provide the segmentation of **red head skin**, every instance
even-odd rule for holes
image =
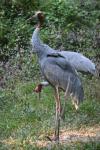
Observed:
[[[40,28],[42,27],[40,26],[42,26],[44,22],[44,17],[45,19],[43,12],[39,11],[38,11],[34,14],[36,15],[34,15],[28,19],[27,18],[28,21],[33,19],[37,18],[38,22],[37,27]]]
[[[36,18],[37,16],[39,23],[38,21],[38,25],[39,29],[43,24],[44,20],[44,14],[40,11],[36,13]]]
[[[39,12],[37,15],[39,23],[38,22],[38,27],[41,27],[43,24],[44,20],[44,16],[42,12]]]

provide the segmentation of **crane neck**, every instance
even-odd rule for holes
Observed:
[[[39,23],[38,23],[36,27],[37,28],[39,28],[40,29],[42,25]]]
[[[33,31],[32,40],[31,40],[33,48],[33,52],[35,52],[38,56],[39,60],[40,59],[46,54],[46,49],[45,51],[44,45],[39,36],[40,27],[37,26],[35,30]]]

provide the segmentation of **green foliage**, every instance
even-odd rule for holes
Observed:
[[[30,42],[29,44],[30,39],[31,27],[27,22],[27,20],[28,12],[26,16],[24,15],[24,11],[17,3],[15,6],[15,1],[7,1],[9,2],[4,1],[1,6],[1,12],[0,10],[1,15],[0,26],[0,48],[1,46],[0,53],[0,59],[4,61],[7,55],[10,59],[14,54],[16,56],[17,53],[20,53],[20,48],[24,48],[25,51],[29,46]],[[23,3],[22,1],[21,3]]]
[[[43,30],[41,28],[41,39],[46,43],[52,47],[56,49],[62,49],[76,51],[80,52],[91,58],[95,57],[100,55],[100,39],[99,35],[100,29],[100,0],[66,0],[36,0],[0,0],[0,54],[0,80],[1,78],[0,84],[1,88],[0,95],[0,149],[48,149],[48,147],[44,148],[38,148],[36,144],[30,145],[30,139],[34,142],[38,139],[44,139],[45,135],[51,135],[54,130],[54,124],[53,124],[55,113],[55,102],[53,101],[54,97],[52,95],[52,89],[49,87],[42,92],[42,96],[40,100],[38,98],[38,94],[33,92],[35,85],[41,81],[41,75],[37,61],[37,57],[32,54],[31,53],[30,41],[32,33],[34,29],[33,27],[35,24],[34,20],[31,22],[28,21],[28,18],[33,15],[36,10],[41,10],[45,13],[46,17]],[[100,116],[99,118],[100,110],[100,91],[100,85],[99,80],[94,78],[91,80],[88,78],[84,77],[84,81],[85,97],[86,101],[81,105],[79,111],[76,112],[73,108],[72,104],[68,100],[65,113],[65,120],[62,124],[62,129],[78,129],[90,127],[93,127],[100,124]],[[77,142],[70,146],[62,145],[52,145],[49,148],[57,150],[58,149],[66,149],[91,150],[100,150],[100,143],[95,141],[91,141],[86,143]],[[7,138],[11,140],[17,140],[14,144],[10,144],[4,143],[3,139],[7,140]],[[60,97],[64,100],[63,96]],[[39,136],[42,134],[42,137]]]
[[[15,0],[11,1],[1,1],[1,8],[0,12],[1,16],[0,27],[0,36],[1,58],[4,60],[2,56],[8,56],[10,59],[12,55],[16,55],[18,51],[20,54],[20,50],[16,47],[23,47],[25,51],[27,49],[28,49],[30,42],[30,37],[32,33],[31,31],[32,27],[27,21],[27,17],[28,18],[33,14],[36,9],[40,9],[44,11],[45,12],[47,16],[48,26],[50,26],[50,28],[47,27],[44,31],[44,37],[45,35],[44,41],[45,43],[45,38],[47,43],[56,48],[59,48],[59,45],[64,45],[62,46],[66,49],[71,49],[75,51],[81,51],[86,54],[90,55],[92,49],[93,56],[99,53],[98,48],[99,50],[98,36],[98,32],[100,17],[99,1],[90,0],[82,2],[77,0],[73,1],[69,0],[68,1],[62,0],[57,0],[51,1],[53,0],[46,1],[42,0],[34,1],[23,0],[19,1]],[[58,40],[58,32],[60,37]],[[95,48],[95,53],[93,53],[93,52]]]
[[[38,98],[38,94],[33,92],[33,90],[39,81],[35,82],[29,82],[25,83],[21,81],[22,82],[18,82],[14,83],[15,87],[13,88],[9,87],[5,89],[2,89],[0,95],[0,128],[0,138],[2,150],[9,146],[8,150],[9,149],[13,149],[13,148],[17,149],[19,146],[19,150],[22,147],[27,150],[30,148],[31,149],[39,149],[39,147],[35,144],[37,140],[45,140],[45,135],[52,135],[54,131],[55,103],[54,98],[52,94],[52,92],[53,92],[51,87],[44,88],[43,92],[41,93],[41,97],[40,101]],[[61,130],[78,130],[78,131],[82,129],[89,129],[89,127],[94,127],[92,128],[99,126],[100,120],[99,113],[100,115],[100,102],[97,100],[93,101],[95,97],[90,97],[90,99],[87,99],[83,104],[78,111],[75,111],[75,110],[72,105],[70,100],[67,101],[65,114],[65,118],[64,123],[62,120],[61,122]],[[56,150],[57,149],[66,149],[67,146],[69,150],[70,149],[77,149],[90,150],[95,149],[99,150],[100,144],[99,142],[93,141],[90,137],[90,141],[89,141],[85,143],[79,141],[71,143],[71,145],[65,143],[58,146],[59,145],[53,144],[51,142],[51,148]],[[63,93],[60,99],[64,100],[63,97]],[[47,147],[41,148],[42,149],[48,149],[48,145]],[[1,140],[4,139],[6,140]]]

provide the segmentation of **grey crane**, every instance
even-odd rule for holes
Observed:
[[[35,33],[34,31],[34,33],[36,37],[37,43],[42,43],[42,44],[46,50],[47,53],[58,53],[64,57],[65,57],[65,58],[76,70],[80,72],[89,73],[93,75],[96,75],[96,69],[95,65],[91,60],[80,53],[76,52],[69,51],[65,51],[55,50],[49,46],[43,43],[42,42],[39,37],[39,31],[41,30],[37,29]],[[38,14],[34,15],[38,18],[36,19],[43,24],[44,20],[44,14],[40,11],[38,11],[42,14],[42,18],[41,18],[38,16],[36,15]],[[32,37],[32,43],[33,47],[34,47],[33,39]],[[33,52],[34,51],[36,50],[33,48]]]
[[[80,53],[77,52],[67,51],[54,50],[54,49],[47,45],[42,42],[39,37],[39,31],[41,30],[37,29],[36,29],[33,34],[32,39],[33,50],[35,53],[36,49],[34,45],[34,41],[33,39],[35,34],[35,43],[36,41],[38,45],[40,44],[42,45],[42,46],[45,50],[45,54],[52,54],[52,52],[55,56],[59,54],[65,58],[67,62],[68,61],[77,71],[84,73],[88,73],[94,75],[96,75],[96,68],[94,63],[89,59]],[[39,10],[36,14],[35,16],[36,16],[38,21],[42,23],[44,22],[44,14],[40,11]],[[42,87],[46,85],[46,86],[50,84],[47,82],[41,82],[36,88],[38,93],[39,92],[40,92],[39,88],[40,86]],[[43,15],[40,18],[37,14],[40,13]],[[40,47],[38,46],[37,50],[37,52],[39,48]],[[31,19],[33,18],[32,16]],[[41,45],[40,48],[41,50]]]
[[[60,123],[60,119],[62,115],[61,103],[60,98],[60,90],[63,90],[64,92],[65,97],[66,99],[68,95],[72,97],[73,101],[73,102],[75,105],[76,110],[81,102],[83,101],[84,93],[82,85],[78,75],[74,67],[66,60],[64,56],[63,56],[59,53],[57,53],[54,51],[48,46],[42,43],[38,35],[41,25],[43,21],[43,15],[40,11],[38,12],[37,12],[35,16],[37,16],[38,20],[39,21],[37,26],[33,33],[32,38],[32,45],[35,53],[37,54],[41,70],[43,75],[46,80],[54,89],[55,93],[56,111],[55,127],[55,131],[54,140],[59,141],[59,133]],[[52,53],[50,52],[53,51]]]

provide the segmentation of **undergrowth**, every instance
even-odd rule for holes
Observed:
[[[33,142],[40,138],[40,140],[45,139],[45,135],[49,135],[53,134],[55,123],[54,125],[55,113],[55,105],[53,89],[49,86],[43,89],[42,94],[41,92],[41,97],[39,100],[39,95],[36,93],[34,93],[34,89],[38,82],[32,82],[28,81],[26,82],[17,82],[14,86],[14,88],[9,88],[1,89],[0,94],[0,137],[1,145],[0,143],[1,149],[14,149],[13,148],[13,146],[16,150],[19,147],[25,149],[34,149],[35,145],[31,145],[27,142],[30,138]],[[91,89],[92,80],[88,81],[91,84],[87,86],[90,88],[83,87],[85,88],[85,100],[78,111],[75,110],[74,107],[71,102],[70,99],[67,101],[64,121],[61,122],[61,129],[68,130],[78,130],[82,128],[93,127],[100,124],[100,116],[99,118],[100,112],[100,100],[95,93],[95,87],[92,87],[92,90],[94,90],[94,93],[89,92]],[[79,149],[79,150],[83,148],[83,150],[87,149],[92,150],[92,148],[96,149],[100,146],[97,142],[91,143],[92,142],[88,143],[78,143],[74,145],[74,148]],[[11,139],[17,139],[17,143],[9,145],[9,148],[8,148],[7,144],[3,144],[2,141],[12,138]],[[62,104],[64,100],[63,93],[61,93]],[[94,79],[93,78],[94,84],[98,82],[100,82]],[[63,149],[67,149],[65,145],[62,145]],[[52,149],[58,149],[55,145]],[[87,82],[84,82],[84,86],[86,86]],[[37,149],[39,149],[38,146]]]

